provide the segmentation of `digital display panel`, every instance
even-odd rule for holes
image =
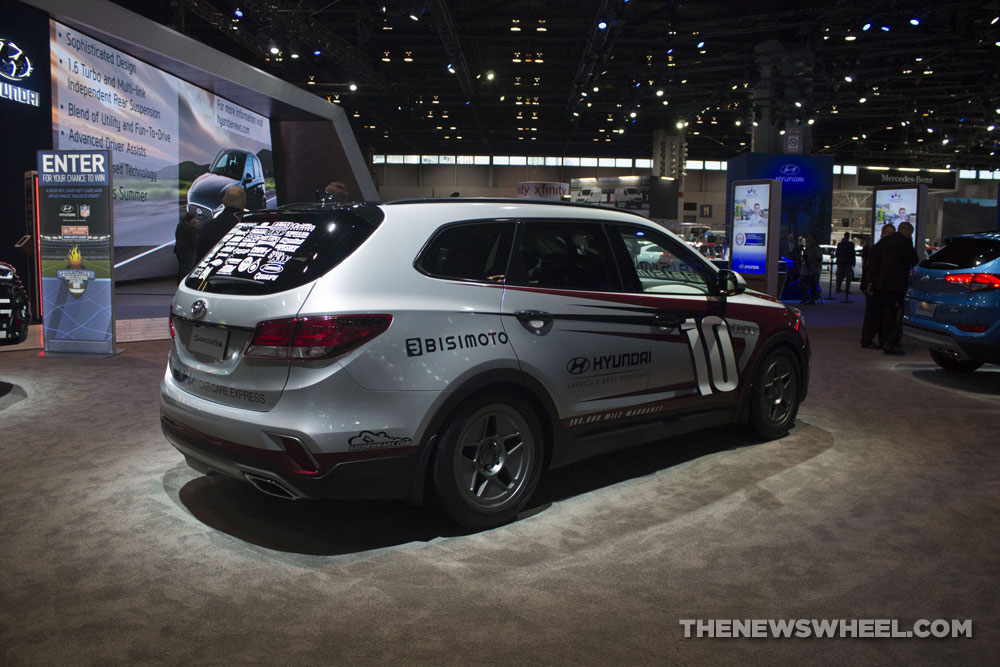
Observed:
[[[733,213],[731,247],[732,269],[742,274],[759,275],[765,274],[768,242],[768,222],[770,194],[770,184],[733,184]]]
[[[52,114],[55,149],[109,150],[113,158],[112,191],[115,229],[115,257],[116,279],[133,279],[169,275],[174,271],[173,243],[177,224],[185,211],[192,211],[202,224],[221,211],[222,193],[229,185],[242,185],[247,193],[247,209],[275,207],[276,203],[270,124],[266,118],[55,21],[50,21],[50,66],[52,77]]]
[[[876,244],[881,237],[882,229],[886,224],[892,223],[898,229],[899,222],[908,221],[916,230],[918,210],[919,190],[916,186],[912,188],[880,189],[875,189],[874,240]]]

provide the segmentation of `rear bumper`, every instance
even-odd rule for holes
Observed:
[[[1000,344],[994,342],[982,341],[980,336],[978,340],[962,340],[957,338],[941,325],[944,330],[934,330],[914,324],[906,317],[903,324],[903,335],[908,339],[930,349],[942,350],[954,354],[957,358],[965,360],[971,359],[983,362],[1000,363]]]
[[[369,452],[349,452],[314,455],[320,465],[320,471],[314,474],[304,474],[287,452],[279,450],[267,450],[235,443],[197,430],[168,415],[161,413],[161,428],[168,441],[184,455],[191,467],[203,473],[214,471],[245,481],[253,477],[264,478],[277,483],[294,498],[333,499],[400,499],[408,496],[419,462],[416,447],[402,455],[397,451],[380,454]]]

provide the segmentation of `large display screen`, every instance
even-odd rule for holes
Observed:
[[[918,209],[919,190],[916,186],[912,188],[886,189],[875,189],[874,240],[876,244],[881,237],[882,228],[889,223],[893,224],[898,229],[899,222],[908,221],[916,230]]]
[[[770,193],[770,184],[734,184],[733,189],[733,216],[731,248],[732,269],[740,273],[762,275],[766,273],[767,242]]]
[[[186,209],[194,212],[203,223],[221,209],[223,189],[233,184],[243,185],[247,193],[247,209],[273,207],[276,203],[270,125],[268,119],[55,21],[50,21],[53,132],[55,149],[104,149],[112,152],[116,279],[134,279],[172,274],[175,227]]]

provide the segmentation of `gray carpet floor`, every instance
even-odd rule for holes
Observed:
[[[857,327],[832,325],[821,315],[811,330],[814,347],[811,393],[790,436],[763,445],[728,427],[608,455],[546,474],[528,516],[503,528],[475,533],[461,532],[434,511],[393,502],[291,503],[263,496],[243,483],[193,473],[159,432],[157,398],[168,342],[131,343],[115,358],[92,360],[43,356],[32,350],[0,355],[0,665],[610,665],[614,664],[685,665],[995,665],[1000,654],[1000,439],[1000,368],[949,377],[916,348],[899,358],[859,348]],[[974,637],[942,639],[685,639],[680,619],[897,618],[904,629],[918,619],[973,619]]]

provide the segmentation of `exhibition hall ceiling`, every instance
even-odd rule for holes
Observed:
[[[343,106],[364,151],[387,153],[651,157],[654,130],[684,131],[690,158],[724,160],[751,149],[753,126],[768,108],[779,128],[797,126],[813,135],[813,153],[832,154],[840,164],[996,169],[1000,118],[1000,2],[956,0],[898,2],[699,0],[695,2],[658,2],[639,0],[419,0],[415,1],[323,0],[121,0],[117,3]]]

